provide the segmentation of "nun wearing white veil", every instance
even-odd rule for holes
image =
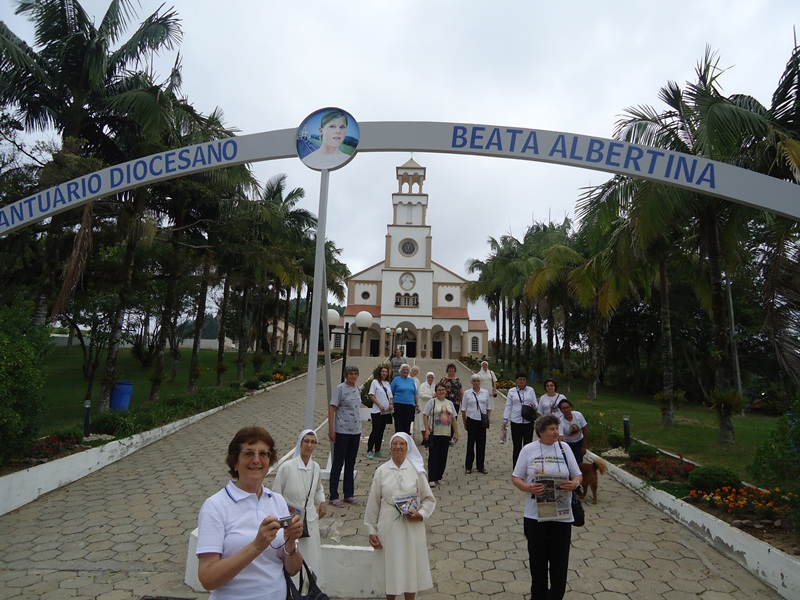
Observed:
[[[387,600],[393,600],[396,595],[404,595],[406,600],[412,600],[418,591],[428,589],[433,586],[429,564],[425,523],[435,510],[436,502],[426,476],[422,457],[410,435],[399,431],[390,439],[391,459],[377,468],[371,486],[366,506],[364,523],[368,526],[370,545],[375,549],[376,573],[379,579],[385,579],[385,589]]]
[[[311,429],[306,429],[300,433],[293,457],[280,466],[271,490],[283,495],[291,510],[297,511],[301,516],[305,515],[309,536],[297,540],[305,561],[317,576],[320,586],[325,581],[322,571],[321,548],[319,521],[326,513],[325,495],[320,476],[321,472],[320,467],[311,457],[318,443],[317,434]]]

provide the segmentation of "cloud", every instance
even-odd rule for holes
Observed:
[[[714,1],[677,0],[670,3],[577,1],[566,3],[508,0],[501,2],[352,0],[336,3],[319,0],[249,1],[175,0],[166,4],[175,7],[183,20],[184,93],[204,113],[221,106],[230,125],[248,133],[295,127],[310,113],[323,106],[339,105],[361,121],[454,121],[557,130],[610,137],[623,109],[640,104],[658,105],[657,92],[669,79],[682,83],[691,78],[707,44],[719,51],[720,65],[732,67],[720,78],[726,93],[748,93],[767,105],[792,48],[797,13],[795,1]],[[581,188],[603,182],[607,174],[528,162],[417,153],[414,160],[428,168],[429,218],[434,237],[434,260],[465,276],[464,261],[487,255],[486,236],[521,235],[530,221],[560,220],[573,213]],[[391,218],[391,193],[396,189],[395,168],[408,159],[408,154],[361,154],[344,169],[332,173],[327,236],[343,248],[343,258],[354,272],[382,259],[387,224]],[[288,174],[288,186],[307,189],[303,207],[318,211],[319,175],[293,159],[255,165],[255,171],[263,182],[280,171]],[[0,3],[0,17],[22,38],[32,42],[32,29],[13,13],[13,2]],[[108,4],[106,0],[87,0],[82,4],[99,21]],[[140,18],[157,9],[162,0],[141,0]],[[174,54],[157,59],[158,70],[165,74],[174,60]]]

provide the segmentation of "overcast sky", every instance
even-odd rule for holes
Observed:
[[[227,124],[243,134],[297,127],[309,113],[326,106],[340,106],[360,121],[441,121],[501,125],[612,137],[615,123],[626,108],[646,103],[661,109],[656,93],[665,83],[690,81],[707,45],[718,52],[720,65],[729,69],[720,79],[725,93],[746,93],[767,105],[789,57],[800,15],[797,0],[676,0],[665,2],[494,0],[345,0],[337,3],[320,0],[167,0],[165,6],[174,6],[183,21],[182,57],[185,95],[203,113],[222,108]],[[574,214],[576,200],[584,187],[601,183],[609,177],[599,172],[523,161],[416,153],[413,158],[427,169],[428,223],[433,229],[433,260],[466,277],[465,262],[470,258],[486,258],[488,236],[521,235],[533,220],[558,222]],[[345,167],[331,174],[327,236],[343,249],[342,257],[353,273],[383,259],[387,223],[391,220],[391,195],[396,189],[395,168],[410,158],[408,153],[360,153]],[[296,159],[258,163],[253,169],[262,182],[277,173],[287,173],[289,187],[306,189],[305,207],[317,214],[320,176]],[[32,43],[32,28],[13,13],[16,2],[0,0],[0,17],[19,36]],[[107,0],[84,0],[83,5],[99,22],[108,4]],[[158,8],[162,0],[140,0],[140,20]],[[175,57],[174,53],[159,60],[158,71],[165,76]],[[472,318],[489,318],[485,307],[474,307]]]

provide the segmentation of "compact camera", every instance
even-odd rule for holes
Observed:
[[[291,526],[292,521],[293,517],[291,516],[285,516],[287,517],[282,517],[278,519],[280,526],[285,529]]]

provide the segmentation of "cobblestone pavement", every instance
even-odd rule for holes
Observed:
[[[227,481],[224,457],[228,442],[238,428],[251,424],[264,425],[274,437],[280,454],[291,450],[305,419],[305,377],[242,401],[145,448],[77,482],[46,495],[0,519],[0,599],[93,598],[104,600],[138,599],[148,595],[206,599],[183,584],[188,535],[195,526],[200,504]],[[724,599],[778,599],[777,593],[608,476],[601,478],[599,505],[586,504],[587,527],[574,528],[567,597],[575,600],[631,598],[642,600]],[[511,447],[500,445],[499,428],[503,399],[499,397],[487,444],[486,474],[464,474],[465,437],[451,449],[443,486],[434,489],[439,504],[429,524],[428,538],[435,588],[419,595],[428,600],[472,599],[487,598],[521,600],[528,597],[530,584],[525,541],[521,529],[523,497],[510,483]],[[344,544],[368,545],[362,505],[330,510],[322,525],[334,526]],[[364,444],[357,466],[356,495],[364,501],[377,461],[364,457],[370,424],[364,424]],[[326,393],[323,372],[318,372],[315,423],[320,425],[326,417]],[[330,447],[324,427],[315,457],[324,467]],[[443,374],[445,361],[418,360],[421,370]],[[364,381],[377,359],[357,359]],[[458,374],[464,382],[469,373],[460,365]]]

